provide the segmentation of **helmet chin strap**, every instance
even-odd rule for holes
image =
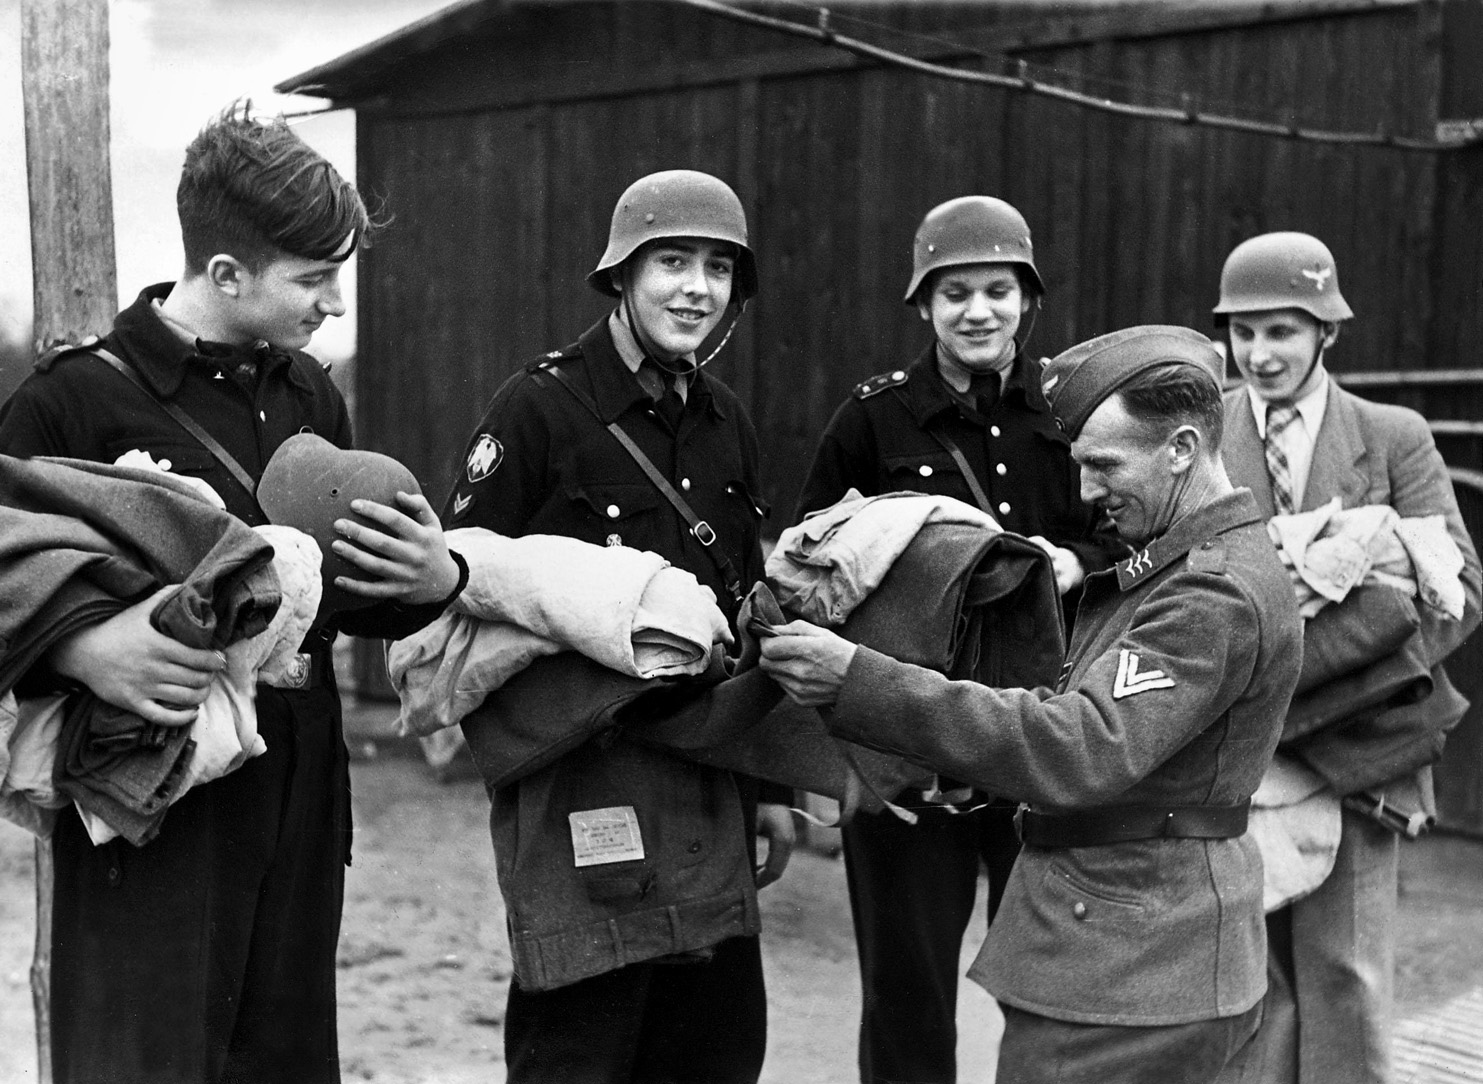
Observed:
[[[683,363],[682,359],[671,361],[662,360],[653,347],[653,343],[642,329],[633,313],[630,300],[631,294],[625,273],[625,280],[622,292],[622,311],[624,321],[648,359],[671,376],[690,376],[713,360],[728,343],[746,307],[746,299],[741,300],[737,305],[736,312],[720,342],[703,360],[693,364]]]
[[[1037,295],[1030,309],[1030,314],[1029,324],[1022,339],[1017,340],[1017,353],[1023,353],[1026,349],[1034,330],[1041,307],[1040,299]]]
[[[1295,388],[1294,397],[1305,387],[1323,358],[1327,345],[1321,333],[1313,358],[1299,383]]]

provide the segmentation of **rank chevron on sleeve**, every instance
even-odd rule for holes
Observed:
[[[1175,682],[1161,670],[1139,671],[1139,656],[1127,649],[1122,649],[1120,653],[1119,664],[1113,688],[1113,699],[1119,699],[1150,690],[1174,687]]]

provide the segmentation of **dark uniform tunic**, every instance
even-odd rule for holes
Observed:
[[[934,344],[909,367],[865,380],[836,412],[820,442],[800,498],[798,515],[833,504],[852,486],[866,496],[906,490],[953,497],[976,506],[975,496],[956,461],[933,433],[945,434],[962,454],[989,500],[990,511],[1005,529],[1027,536],[1040,535],[1076,554],[1088,572],[1108,568],[1112,556],[1126,549],[1109,530],[1098,530],[1096,515],[1079,499],[1079,473],[1039,387],[1037,366],[1017,356],[1001,393],[987,404],[954,396],[938,371]],[[842,832],[864,991],[860,1054],[862,1081],[954,1081],[957,965],[963,936],[971,917],[981,859],[990,873],[989,916],[994,916],[1018,848],[1012,821],[1014,802],[1001,800],[968,814],[952,813],[903,793],[897,800],[919,812],[919,823],[910,826],[889,814],[857,816]]]
[[[138,849],[119,839],[94,847],[74,810],[64,810],[52,842],[55,867],[51,988],[52,1059],[57,1082],[260,1080],[337,1081],[335,957],[350,841],[349,780],[339,701],[327,655],[335,631],[320,628],[302,648],[318,657],[308,689],[257,688],[258,727],[268,751],[221,779],[190,790],[169,810],[159,837]],[[200,344],[194,350],[164,323],[151,304],[171,290],[167,284],[147,288],[100,344],[133,366],[156,395],[183,408],[256,479],[281,441],[307,429],[344,448],[352,442],[344,401],[319,364],[307,354]],[[205,479],[235,515],[252,525],[266,522],[255,501],[216,459],[143,392],[95,356],[75,351],[44,361],[0,410],[0,454],[62,456],[111,463],[130,449],[143,450],[178,474]],[[338,625],[348,631],[396,638],[427,624],[444,608],[384,603],[343,615]]]
[[[484,527],[505,535],[552,534],[654,551],[712,588],[728,618],[737,614],[722,573],[677,512],[604,426],[615,420],[717,536],[714,545],[733,564],[745,589],[761,576],[760,530],[765,511],[760,495],[757,440],[749,418],[732,391],[702,371],[692,379],[677,425],[669,422],[623,362],[605,318],[570,346],[528,367],[501,386],[472,439],[444,515],[448,527]],[[764,1054],[766,1013],[757,937],[735,936],[718,944],[709,963],[637,962],[554,990],[534,992],[512,982],[505,1029],[506,1063],[511,1083],[634,1080],[756,1081]],[[664,758],[700,798],[684,816],[714,817],[733,802],[719,800],[723,789],[742,788],[742,808],[755,810],[755,783],[627,742],[624,755]],[[601,421],[540,365],[555,363],[596,406]],[[752,824],[738,825],[750,844]]]

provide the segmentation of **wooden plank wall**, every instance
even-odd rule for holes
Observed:
[[[1267,229],[1303,229],[1325,238],[1336,253],[1346,294],[1360,316],[1333,355],[1338,370],[1468,365],[1468,360],[1427,350],[1433,307],[1428,261],[1436,245],[1437,156],[1379,148],[1339,148],[1106,116],[1054,101],[877,67],[780,73],[775,59],[794,41],[670,7],[580,4],[588,19],[555,10],[535,41],[493,42],[427,61],[407,92],[360,111],[361,184],[383,198],[394,223],[363,258],[361,433],[366,442],[405,459],[434,494],[444,494],[465,438],[497,384],[523,360],[576,337],[606,306],[582,281],[602,249],[612,204],[628,182],[647,171],[684,165],[717,173],[736,186],[749,210],[763,288],[714,370],[749,402],[765,448],[777,530],[785,524],[816,436],[856,380],[907,361],[927,342],[922,321],[901,301],[916,221],[936,202],[971,191],[1005,196],[1027,215],[1050,292],[1028,349],[1048,355],[1090,335],[1138,322],[1178,322],[1208,331],[1221,261],[1235,242]],[[1131,40],[1035,48],[1024,54],[1042,79],[1163,105],[1186,90],[1206,109],[1282,117],[1313,126],[1429,134],[1441,81],[1434,5],[1419,5],[1340,17]],[[728,82],[603,96],[601,62],[616,79],[627,64],[675,56],[729,56]],[[519,79],[542,81],[559,55],[568,74],[591,81],[589,96],[480,108],[481,94],[519,102]],[[768,61],[750,78],[740,49],[765,50]],[[907,12],[917,29],[929,29],[930,5]],[[1475,191],[1451,191],[1459,214],[1477,200]],[[1476,246],[1448,257],[1454,265],[1479,258]]]

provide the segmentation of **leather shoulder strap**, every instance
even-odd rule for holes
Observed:
[[[252,477],[224,447],[181,408],[156,396],[135,369],[111,352],[95,344],[87,350],[117,371],[157,405],[209,451],[227,470],[252,499],[256,502],[256,484]]]
[[[548,361],[539,367],[539,372],[548,372],[606,428],[626,451],[655,487],[685,520],[693,537],[700,543],[721,574],[726,588],[735,603],[744,597],[740,576],[731,560],[714,545],[718,537],[711,526],[699,517],[674,487],[668,482],[634,441],[616,422],[604,423],[596,405],[558,366]]]

